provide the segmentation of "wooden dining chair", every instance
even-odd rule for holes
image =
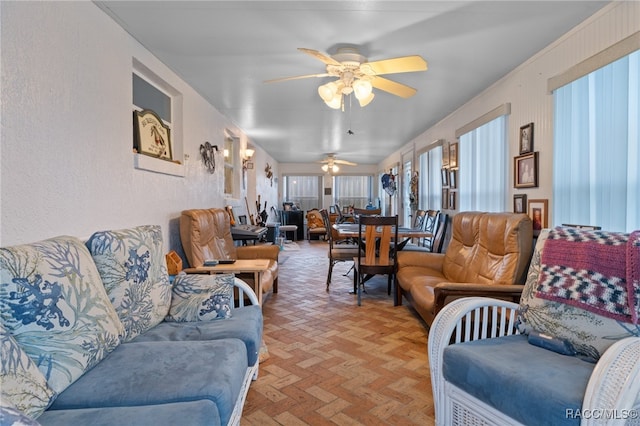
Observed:
[[[425,237],[421,238],[419,244],[431,251],[435,233],[437,230],[438,222],[440,211],[431,209],[426,211],[425,217],[422,225],[422,229],[426,232],[431,233],[432,237]]]
[[[329,261],[329,266],[326,284],[326,290],[328,293],[331,282],[333,267],[339,262],[350,262],[354,260],[354,257],[358,256],[359,247],[355,245],[348,245],[336,246],[335,235],[334,230],[330,222],[330,217],[326,209],[321,209],[320,213],[324,222],[324,227],[330,230],[327,234],[329,241],[329,249],[328,253]]]
[[[357,284],[356,292],[358,306],[360,306],[365,281],[369,275],[388,274],[388,293],[391,293],[392,281],[395,286],[395,277],[397,261],[397,251],[394,247],[395,242],[398,241],[398,216],[378,216],[360,215],[359,220],[359,240],[363,248],[354,259],[354,267],[355,273],[354,280]]]
[[[381,209],[368,209],[354,208],[352,213],[356,216],[365,215],[380,215],[381,213]]]

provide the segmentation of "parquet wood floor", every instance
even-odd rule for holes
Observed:
[[[334,269],[330,293],[324,292],[328,266],[327,243],[320,241],[299,241],[300,250],[282,252],[280,256],[279,293],[269,297],[264,304],[264,337],[270,357],[260,365],[259,379],[252,383],[243,412],[241,425],[434,425],[434,412],[427,356],[427,328],[415,312],[408,306],[394,307],[392,296],[387,295],[387,276],[375,277],[368,282],[361,307],[357,306],[355,296],[351,294],[353,275],[344,276],[350,266],[340,262]]]

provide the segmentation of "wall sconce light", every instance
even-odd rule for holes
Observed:
[[[244,155],[242,161],[242,166],[243,170],[252,169],[254,164],[250,162],[250,160],[253,156],[256,150],[248,148],[244,150]]]

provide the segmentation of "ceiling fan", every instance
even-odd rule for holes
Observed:
[[[370,62],[354,47],[343,47],[338,49],[337,53],[331,56],[312,49],[300,48],[297,49],[316,58],[326,65],[326,73],[288,77],[264,81],[269,83],[316,77],[336,77],[338,79],[319,86],[318,93],[328,106],[335,109],[344,108],[343,96],[353,93],[358,100],[361,107],[368,105],[374,98],[373,88],[378,89],[403,98],[409,98],[417,92],[415,88],[379,76],[389,74],[423,71],[427,70],[427,63],[423,58],[417,55],[407,56]]]
[[[346,165],[351,166],[357,166],[357,163],[352,162],[344,160],[340,160],[336,158],[336,153],[328,153],[326,159],[319,161],[319,163],[323,163],[322,170],[326,172],[338,172],[339,168],[338,164]]]

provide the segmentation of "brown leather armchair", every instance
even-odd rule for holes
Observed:
[[[414,251],[402,251],[398,253],[397,291],[398,301],[402,304],[402,295],[406,298],[429,325],[445,304],[454,299],[465,296],[484,296],[519,301],[527,268],[531,258],[533,247],[533,235],[532,222],[526,214],[500,213],[462,212],[455,215],[452,220],[452,237],[445,253],[433,253]]]
[[[183,249],[190,266],[194,268],[203,266],[205,260],[210,259],[270,259],[268,271],[263,272],[261,280],[263,293],[266,293],[273,288],[273,292],[277,293],[279,247],[275,245],[257,245],[236,247],[233,241],[231,233],[230,219],[228,214],[223,208],[214,208],[210,209],[195,209],[182,211],[180,222],[180,232]],[[253,280],[253,274],[237,274],[240,278],[255,288]]]

